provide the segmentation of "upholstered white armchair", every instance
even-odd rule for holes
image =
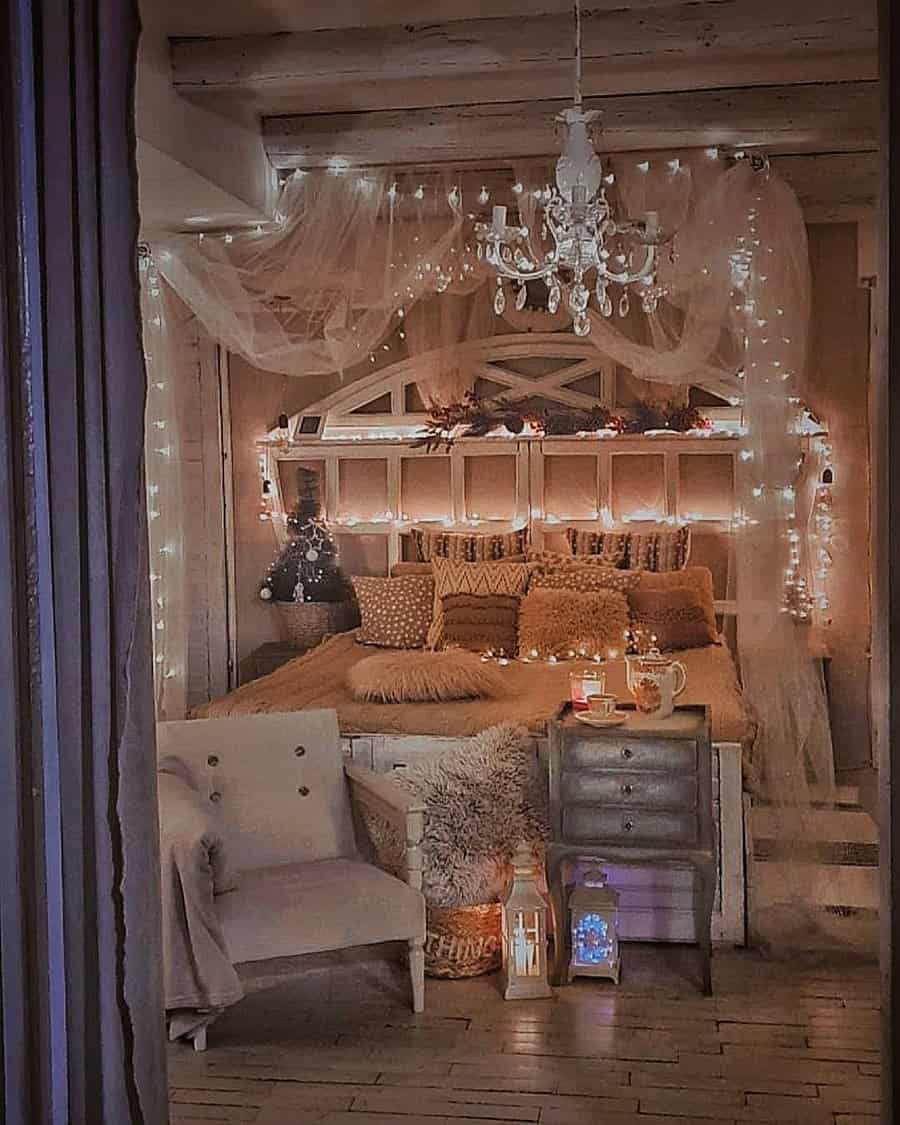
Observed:
[[[168,1011],[216,1012],[242,994],[231,964],[394,941],[408,942],[414,1012],[424,1008],[425,903],[421,891],[425,804],[384,777],[343,762],[334,711],[307,712],[163,723],[158,726],[166,1000]],[[406,882],[392,876],[362,858],[352,803],[385,817],[405,839]],[[201,1018],[191,1035],[196,1049],[204,1049],[206,1023]]]

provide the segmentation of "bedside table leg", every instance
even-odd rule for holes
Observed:
[[[703,995],[712,996],[712,985],[711,962],[712,954],[711,923],[715,892],[715,869],[713,865],[700,864],[694,869],[699,881],[699,894],[695,886],[695,932],[701,960],[702,982]]]
[[[557,987],[568,983],[568,921],[567,896],[562,874],[564,855],[549,848],[546,857],[546,874],[552,912],[554,932],[554,955],[550,975],[550,984]]]

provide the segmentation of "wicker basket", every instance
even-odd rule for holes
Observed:
[[[297,649],[307,650],[319,644],[326,635],[344,632],[358,625],[356,604],[350,600],[341,602],[276,602],[275,604],[287,631],[289,643]]]
[[[427,976],[458,979],[484,974],[499,969],[502,959],[501,929],[501,907],[499,903],[457,908],[444,908],[428,905],[425,950],[425,969]]]

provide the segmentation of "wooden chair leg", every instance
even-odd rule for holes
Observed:
[[[409,961],[413,1000],[413,1012],[418,1013],[424,1012],[425,992],[425,980],[424,967],[425,963],[424,950],[424,940],[420,938],[409,939],[408,947],[409,951]]]

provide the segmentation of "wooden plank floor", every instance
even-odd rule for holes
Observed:
[[[715,996],[706,999],[696,991],[696,953],[686,946],[625,946],[622,984],[582,979],[544,1002],[503,1002],[493,976],[458,982],[427,981],[425,1015],[410,1012],[405,974],[391,949],[321,958],[264,964],[244,980],[249,995],[212,1027],[205,1056],[179,1044],[169,1046],[172,1125],[251,1122],[261,1125],[494,1125],[499,1122],[551,1125],[666,1125],[797,1122],[806,1125],[879,1125],[879,986],[877,966],[863,963],[802,965],[770,962],[749,951],[717,951],[714,961]]]

